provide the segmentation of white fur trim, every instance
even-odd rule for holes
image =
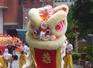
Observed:
[[[28,31],[33,34],[35,30],[36,29],[31,29],[31,22],[30,20],[27,26]]]
[[[38,10],[40,14],[44,12],[44,8],[38,8]]]
[[[26,64],[23,65],[22,68],[34,68],[36,67],[32,67],[33,61],[31,55],[31,54],[27,57]]]
[[[30,46],[34,48],[45,49],[52,50],[57,49],[62,46],[62,42],[63,44],[66,39],[65,35],[61,36],[61,37],[56,39],[56,41],[44,41],[36,39],[35,39],[31,36],[34,36],[29,32],[27,32],[26,35],[26,40],[29,45]]]

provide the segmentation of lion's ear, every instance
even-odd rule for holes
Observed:
[[[58,7],[54,8],[53,12],[55,13],[61,10],[65,11],[68,15],[68,11],[69,9],[67,5],[62,5],[60,6],[56,6]]]
[[[29,26],[34,26],[36,28],[34,29],[39,29],[39,26],[42,20],[39,14],[39,13],[38,9],[34,8],[32,8],[29,12],[29,14],[28,12],[30,22],[28,22],[32,24]]]

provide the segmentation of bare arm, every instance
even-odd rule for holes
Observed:
[[[10,67],[11,68],[12,68],[12,62],[11,60]]]

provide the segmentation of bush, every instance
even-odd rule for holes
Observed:
[[[91,59],[93,62],[93,45],[89,45],[91,46],[85,47],[84,46],[83,50],[86,54],[86,60],[89,61]],[[91,57],[90,58],[90,56],[91,56]]]
[[[87,53],[85,52],[87,52],[87,47],[83,47],[83,52]]]
[[[78,60],[80,57],[80,53],[72,52],[72,56],[73,60]]]
[[[90,60],[90,56],[88,55],[86,55],[86,60],[89,61]]]
[[[87,46],[89,47],[84,47],[83,50],[84,53],[86,53],[86,60],[88,61],[92,60],[93,62],[93,46]],[[78,60],[80,57],[81,53],[72,52],[72,56],[73,60]],[[90,49],[91,47],[91,51]],[[91,54],[91,58],[90,56]]]

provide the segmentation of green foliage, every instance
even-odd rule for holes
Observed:
[[[93,0],[78,0],[73,4],[71,5],[71,9],[72,13],[71,17],[73,18],[71,19],[77,21],[75,22],[77,26],[78,24],[80,32],[80,37],[85,38],[87,37],[87,34],[93,34],[93,27],[92,29],[93,25]]]
[[[83,52],[87,53],[85,52],[87,52],[87,47],[83,47]]]
[[[87,61],[92,60],[93,62],[93,45],[91,45],[87,47],[83,47],[83,52],[86,53],[86,59]],[[72,52],[73,61],[74,60],[78,60],[80,57],[81,53]],[[91,49],[90,50],[90,48],[91,48]]]
[[[75,36],[75,33],[72,31],[73,30],[73,28],[75,26],[75,20],[72,20],[72,17],[71,17],[72,16],[72,11],[69,9],[69,13],[68,12],[67,21],[68,21],[68,28],[67,28],[67,33],[66,33],[67,38],[70,38],[72,37]],[[70,8],[70,7],[69,7]]]
[[[91,57],[88,55],[86,55],[86,59],[87,61],[92,60],[93,62],[93,57]]]
[[[92,57],[93,55],[93,45],[89,45],[91,46],[85,47],[84,46],[83,51],[87,53],[87,55],[90,55],[90,52]]]
[[[67,38],[71,38],[73,36],[73,32],[69,32],[69,34],[67,31],[66,36]]]
[[[89,45],[91,46],[85,47],[84,46],[83,51],[87,54],[86,59],[87,60],[91,60],[89,59],[93,60],[93,45]]]
[[[90,60],[90,56],[88,55],[86,55],[86,60],[89,61]]]
[[[72,56],[73,60],[78,60],[80,57],[80,53],[72,52]]]
[[[73,28],[76,24],[74,19],[72,19],[72,11],[70,6],[69,8],[69,12],[67,18],[68,24],[67,33],[66,34],[67,38],[71,38],[75,37],[75,32],[73,32]],[[77,33],[80,35],[80,32]]]

